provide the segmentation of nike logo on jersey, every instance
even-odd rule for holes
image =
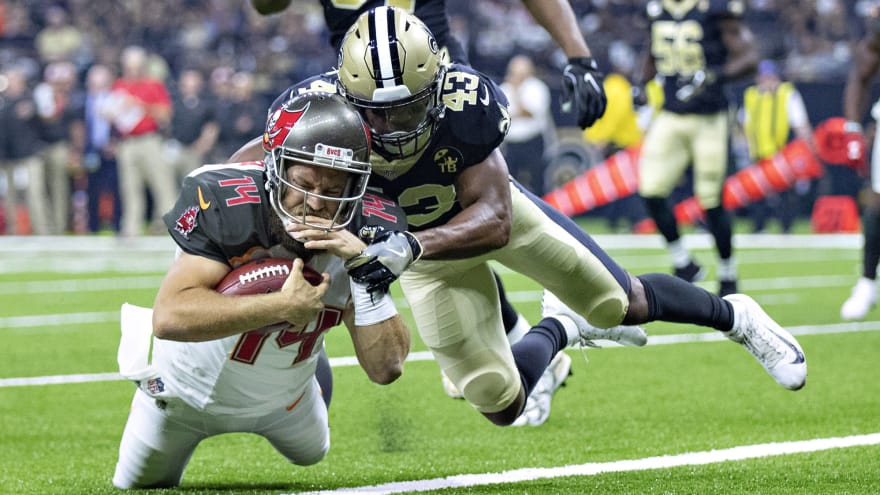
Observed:
[[[211,204],[211,201],[205,201],[205,200],[201,189],[199,185],[197,188],[198,198],[199,204],[202,210],[206,210],[210,208]]]
[[[488,86],[485,85],[483,86],[484,90],[484,95],[480,98],[480,102],[484,105],[482,106],[488,106],[490,101],[489,97],[489,93]]]

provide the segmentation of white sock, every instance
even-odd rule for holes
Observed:
[[[682,268],[688,265],[691,259],[690,253],[683,245],[681,239],[668,243],[667,248],[672,258],[672,263],[675,268]]]
[[[735,260],[732,255],[729,259],[719,259],[717,270],[717,276],[718,280],[735,280],[737,277],[737,273]]]

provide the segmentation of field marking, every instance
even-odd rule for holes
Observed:
[[[0,378],[0,388],[22,386],[36,386],[75,383],[85,383],[122,380],[121,376],[116,373],[109,372],[105,373],[59,375],[28,377]],[[847,323],[786,327],[791,334],[796,336],[813,335],[826,335],[848,333],[880,331],[880,321],[864,321]],[[692,333],[649,336],[647,346],[694,343],[717,342],[728,340],[719,332],[708,331],[704,333]],[[357,366],[358,362],[356,356],[329,357],[331,367],[338,367]],[[406,362],[429,361],[434,358],[429,351],[410,352]],[[624,346],[614,342],[601,341],[602,346],[608,348],[620,348]]]
[[[504,484],[572,476],[593,476],[606,473],[626,472],[703,465],[776,456],[797,454],[880,444],[880,433],[843,437],[822,438],[810,440],[770,443],[740,446],[724,449],[606,462],[596,462],[548,468],[525,468],[494,473],[453,475],[443,478],[386,483],[386,484],[297,493],[297,495],[331,495],[352,493],[378,495]]]

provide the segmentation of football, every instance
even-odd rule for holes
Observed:
[[[264,258],[248,262],[232,270],[220,281],[216,287],[217,292],[228,295],[249,295],[267,293],[280,290],[289,275],[293,260],[277,258]],[[307,265],[303,265],[303,272],[304,278],[313,285],[318,285],[322,280],[322,275]]]

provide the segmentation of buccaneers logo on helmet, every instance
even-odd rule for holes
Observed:
[[[285,141],[289,133],[296,124],[307,111],[310,103],[306,103],[302,108],[295,110],[291,110],[286,102],[270,116],[263,137],[263,148],[265,152],[270,152]]]

